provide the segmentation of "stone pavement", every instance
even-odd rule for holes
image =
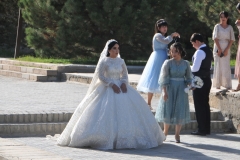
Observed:
[[[10,140],[13,142],[25,144],[33,150],[36,149],[51,153],[56,156],[60,156],[63,158],[77,160],[101,160],[99,159],[108,160],[129,160],[133,159],[142,160],[156,160],[154,159],[167,160],[177,159],[184,160],[226,160],[224,159],[232,160],[236,160],[240,159],[240,134],[212,134],[205,137],[199,136],[185,135],[181,135],[181,144],[175,143],[173,135],[169,135],[166,140],[161,146],[151,149],[140,150],[140,149],[135,150],[135,149],[110,150],[108,151],[91,149],[89,148],[77,148],[63,147],[56,145],[55,137],[36,137],[14,138],[5,138],[5,140]],[[31,156],[31,153],[28,157],[26,151],[23,160],[24,160]],[[0,149],[0,160],[1,158],[1,154],[4,155]],[[19,159],[21,159],[21,155],[19,155]],[[9,152],[12,150],[9,148]],[[1,145],[1,138],[0,143]]]
[[[175,144],[173,135],[169,135],[163,145],[153,149],[143,150],[122,150],[104,151],[89,149],[62,147],[56,145],[55,137],[47,136],[49,137],[11,137],[0,139],[0,159],[55,159],[57,157],[60,159],[117,159],[195,159],[233,159],[231,160],[240,159],[240,134],[211,134],[210,136],[202,137],[185,134],[186,135],[181,135],[182,144]],[[44,112],[67,111],[74,111],[77,106],[84,96],[88,88],[89,85],[71,82],[33,82],[17,78],[0,76],[0,87],[1,91],[0,98],[0,113],[22,113],[26,112],[29,113]],[[158,102],[159,97],[154,97],[153,104],[154,109]],[[32,152],[26,152],[27,148]],[[146,94],[142,95],[146,98]],[[48,156],[44,157],[48,152]],[[38,157],[35,155],[39,153]],[[12,158],[8,157],[12,155]]]

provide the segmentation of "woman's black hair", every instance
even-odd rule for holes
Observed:
[[[220,18],[222,14],[227,18],[228,18],[227,23],[229,26],[230,22],[230,19],[227,17],[229,17],[229,16],[228,12],[224,11],[221,11],[219,14],[219,18]]]
[[[163,19],[159,19],[155,24],[155,35],[157,33],[161,33],[158,28],[161,28],[163,26],[168,26],[168,23]],[[164,36],[165,36],[165,35],[164,34]]]
[[[112,48],[115,44],[119,44],[118,43],[117,41],[113,41],[109,43],[108,46],[108,51],[112,49]],[[109,57],[110,55],[109,51],[106,56]]]
[[[177,42],[173,43],[170,47],[170,50],[169,50],[171,53],[171,49],[174,47],[176,50],[177,51],[178,51],[181,57],[182,58],[186,56],[186,52],[182,46],[181,43]]]

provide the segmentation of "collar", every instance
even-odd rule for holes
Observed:
[[[201,47],[206,47],[206,44],[202,44],[198,49],[203,48]]]

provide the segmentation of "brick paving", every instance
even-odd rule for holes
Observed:
[[[31,147],[40,149],[65,158],[69,158],[75,160],[94,160],[98,159],[109,160],[129,160],[133,159],[142,160],[153,160],[157,159],[164,160],[176,159],[187,160],[226,160],[224,159],[232,160],[236,160],[240,158],[240,134],[212,134],[205,137],[199,136],[185,135],[181,135],[181,143],[179,144],[175,143],[173,135],[169,135],[164,143],[160,146],[152,149],[139,150],[132,149],[112,150],[106,151],[102,150],[98,150],[87,148],[79,148],[63,147],[56,145],[55,137],[50,138],[40,137],[13,138],[7,138],[10,140],[23,143]]]
[[[18,151],[19,155],[11,158],[12,159],[46,159],[46,158],[39,156],[32,157],[25,152],[20,152],[25,150],[23,146],[29,147],[33,150],[39,150],[35,153],[42,153],[51,152],[52,157],[57,156],[68,159],[120,159],[147,159],[198,159],[202,160],[211,159],[209,160],[226,159],[233,160],[240,159],[240,134],[211,134],[210,136],[202,137],[185,134],[181,136],[181,144],[175,144],[173,135],[169,135],[166,142],[157,148],[145,150],[135,150],[131,149],[125,150],[119,150],[105,151],[89,149],[64,147],[57,146],[56,143],[55,137],[13,137],[0,139],[0,147],[5,148],[2,140],[7,140],[14,143],[19,143],[23,145],[8,146],[8,150],[4,150],[0,148],[0,159],[6,159],[10,154],[14,155],[14,151]],[[33,82],[17,78],[0,76],[0,114],[7,113],[38,112],[73,111],[83,98],[88,88],[89,85],[71,82]],[[159,97],[154,97],[154,107],[156,106]],[[147,95],[143,95],[145,99]]]
[[[88,85],[71,82],[72,83],[62,82],[38,82],[28,81],[20,78],[8,77],[0,76],[0,91],[1,89],[0,96],[0,113],[11,112],[29,112],[52,111],[73,111],[84,97],[88,88]]]

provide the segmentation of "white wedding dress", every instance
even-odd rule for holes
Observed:
[[[128,84],[128,75],[126,66],[124,60],[118,57],[114,58],[105,57],[100,63],[97,69],[98,76],[100,81],[95,86],[91,93],[84,98],[75,111],[68,124],[58,139],[58,143],[59,145],[75,147],[90,147],[100,149],[112,149],[135,148],[151,148],[162,144],[165,137],[162,131],[145,101],[135,89]],[[110,85],[115,84],[120,87],[121,83],[125,83],[127,87],[127,93],[115,93]]]

